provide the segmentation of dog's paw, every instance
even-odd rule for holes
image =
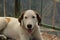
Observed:
[[[7,40],[16,40],[14,39],[7,37]]]
[[[7,40],[7,37],[4,35],[0,35],[0,40]]]

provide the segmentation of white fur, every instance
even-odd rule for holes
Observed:
[[[30,10],[29,10],[25,11],[25,12],[23,17],[24,25],[28,30],[27,25],[30,24],[32,25],[32,30],[34,27],[35,26],[36,26],[37,21],[37,17],[34,11]],[[34,15],[35,18],[33,18]],[[27,17],[27,19],[24,18]]]
[[[12,39],[15,39],[18,40],[18,39],[20,40],[19,38],[21,37],[19,37],[19,34],[18,35],[19,27],[20,27],[20,23],[19,23],[17,18],[13,18],[13,17],[0,17],[0,31],[1,29],[5,28],[3,32],[4,35],[6,35],[8,37],[12,38]],[[8,20],[6,18],[10,19],[10,21],[9,22],[7,22]],[[7,25],[5,26],[5,25]],[[5,27],[6,27],[6,28]]]
[[[21,20],[20,18],[21,22],[20,33],[21,38],[20,36],[20,39],[23,40],[31,40],[29,39],[33,37],[38,38],[35,40],[43,40],[41,35],[40,28],[38,24],[38,21],[37,16],[35,12],[36,11],[30,10],[28,10],[24,12],[23,19]],[[28,33],[27,31],[28,31],[27,25],[30,24],[32,25],[32,29],[31,27],[32,30],[33,28],[32,33]],[[36,18],[31,18],[34,16]],[[26,17],[28,18],[25,18]]]
[[[4,31],[4,33],[6,36],[17,40],[18,38],[19,40],[19,36],[18,32],[20,27],[20,23],[19,23],[17,18],[10,18],[10,22],[8,23],[7,27]]]
[[[0,30],[1,30],[8,24],[5,19],[5,17],[0,17]]]
[[[3,33],[7,36],[17,40],[30,40],[31,37],[32,39],[32,35],[33,34],[34,37],[38,39],[36,40],[40,39],[39,40],[41,39],[42,40],[41,36],[40,32],[41,34],[40,30],[40,26],[39,28],[38,23],[37,17],[34,11],[32,10],[28,10],[26,11],[25,12],[23,18],[21,21],[22,23],[19,23],[17,18],[8,17],[6,18],[10,18],[10,21],[7,26]],[[23,25],[24,25],[25,28],[28,29],[27,26],[29,24],[33,25],[32,26],[32,30],[33,28],[32,32],[33,31],[32,34],[31,34],[28,33],[27,30],[25,30],[22,25]],[[29,18],[25,19],[25,17],[26,16]],[[35,18],[32,18],[33,15]],[[2,24],[4,24],[3,22]],[[19,24],[23,24],[21,25]],[[1,24],[1,23],[0,22],[0,24]],[[1,28],[1,27],[0,26],[0,28]]]

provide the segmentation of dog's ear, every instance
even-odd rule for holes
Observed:
[[[23,18],[25,12],[22,12],[18,19],[18,20],[21,24],[21,21]]]
[[[38,22],[38,26],[41,22],[41,17],[38,13],[37,11],[36,13],[37,18]]]

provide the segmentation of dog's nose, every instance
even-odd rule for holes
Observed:
[[[33,27],[31,26],[33,25],[29,24],[26,26],[30,29]]]

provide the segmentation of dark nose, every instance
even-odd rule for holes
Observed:
[[[26,26],[30,29],[33,27],[31,26],[33,25],[29,24]]]

